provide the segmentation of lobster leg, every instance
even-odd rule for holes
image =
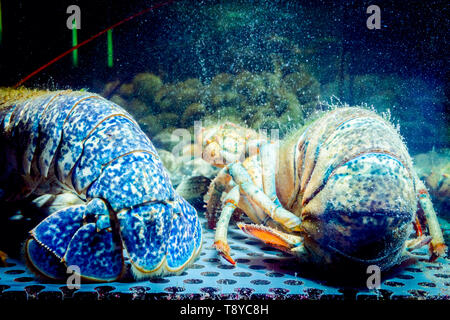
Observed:
[[[244,167],[239,163],[234,163],[229,166],[229,172],[233,179],[250,199],[255,203],[272,219],[279,223],[285,228],[290,231],[301,231],[301,219],[292,213],[286,210],[280,205],[270,199],[263,191],[256,187],[252,181],[250,176]]]
[[[222,200],[222,194],[230,191],[236,184],[232,180],[227,167],[224,167],[219,173],[215,179],[211,183],[204,200],[207,205],[206,208],[206,216],[208,220],[208,224],[211,229],[216,228],[217,218],[220,214],[223,205]],[[263,212],[257,212],[250,202],[246,197],[240,197],[238,207],[243,210],[246,214],[254,223],[262,224],[266,216]]]
[[[406,246],[409,250],[413,250],[421,247],[427,244],[432,240],[431,236],[427,236],[423,234],[421,224],[417,216],[416,216],[415,220],[413,223],[414,227],[416,231],[416,238],[412,239],[406,241]]]
[[[262,180],[264,192],[276,205],[281,205],[276,193],[275,175],[277,163],[277,154],[276,145],[273,143],[261,145],[260,152],[262,171]]]
[[[235,264],[234,260],[230,257],[230,249],[227,243],[227,233],[229,222],[235,209],[238,207],[243,210],[250,219],[256,224],[269,225],[275,227],[280,226],[268,216],[258,207],[253,205],[246,197],[241,195],[240,188],[232,179],[228,173],[226,166],[213,181],[205,198],[207,205],[207,217],[211,227],[216,226],[215,239],[214,246],[225,259],[230,263]],[[220,214],[218,221],[215,220],[219,211]],[[220,198],[223,193],[224,195],[223,199]]]
[[[217,216],[219,216],[222,204],[221,203],[221,198],[222,194],[227,186],[229,182],[229,178],[227,178],[227,169],[226,167],[222,169],[211,183],[206,194],[204,198],[204,202],[206,203],[206,210],[205,215],[207,219],[209,228],[213,229],[216,225],[217,221]]]
[[[417,178],[416,180],[418,185],[419,199],[419,203],[424,213],[424,214],[429,232],[432,239],[430,243],[430,249],[431,255],[430,260],[434,260],[438,257],[444,255],[447,251],[447,247],[444,242],[443,234],[438,221],[436,213],[434,210],[429,194],[421,180]]]
[[[234,265],[235,261],[231,258],[230,253],[230,249],[227,243],[227,232],[230,219],[234,211],[237,207],[238,201],[239,203],[240,193],[239,186],[236,185],[226,194],[223,203],[223,207],[217,226],[215,234],[215,239],[214,246],[219,252],[226,260]]]
[[[251,224],[238,223],[238,227],[245,233],[250,235],[264,242],[264,243],[282,251],[292,254],[300,258],[306,258],[307,256],[301,237],[286,233],[270,227],[266,226]]]

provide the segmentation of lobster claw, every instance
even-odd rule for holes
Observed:
[[[30,232],[31,237],[27,242],[25,248],[26,258],[32,269],[45,276],[52,279],[61,279],[65,277],[67,266],[77,266],[80,271],[80,276],[90,281],[113,281],[120,277],[124,269],[124,265],[120,241],[109,228],[99,228],[99,221],[104,226],[104,214],[99,213],[93,222],[87,222],[92,214],[89,210],[99,209],[98,203],[102,200],[94,199],[90,204],[72,206],[59,210],[45,219]]]

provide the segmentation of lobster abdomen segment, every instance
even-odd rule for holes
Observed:
[[[56,172],[59,180],[70,184],[69,177],[74,164],[78,161],[83,151],[87,139],[101,126],[106,124],[107,119],[121,117],[128,118],[130,122],[135,123],[127,112],[116,105],[98,96],[93,96],[80,101],[77,105],[76,110],[69,115],[64,121],[62,134],[64,138],[60,141],[60,145],[57,156],[58,160],[56,164]]]
[[[97,180],[89,187],[86,194],[88,198],[98,198],[107,199],[115,213],[123,209],[150,202],[174,201],[175,194],[167,174],[157,156],[149,152],[132,152],[116,159],[109,164],[101,173]]]

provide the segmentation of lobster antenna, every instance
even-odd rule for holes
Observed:
[[[94,35],[88,39],[82,42],[56,57],[44,65],[40,67],[31,73],[15,84],[13,88],[16,88],[20,86],[28,80],[49,66],[60,60],[60,59],[88,43],[102,35],[107,32],[117,27],[126,22],[144,14],[148,12],[166,5],[176,1],[177,0],[171,0],[159,3],[151,7],[149,7],[116,23]]]

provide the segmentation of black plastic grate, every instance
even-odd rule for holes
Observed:
[[[415,254],[423,256],[417,263],[404,268],[383,280],[380,290],[369,290],[365,288],[336,287],[312,278],[301,277],[297,272],[299,265],[293,257],[262,244],[258,241],[249,238],[233,225],[229,231],[229,241],[233,257],[237,263],[234,267],[217,255],[216,251],[211,247],[214,237],[213,231],[205,229],[203,249],[199,258],[193,266],[178,276],[170,276],[137,282],[118,282],[103,284],[82,284],[79,290],[70,290],[63,284],[39,282],[25,267],[20,261],[8,260],[9,266],[0,269],[0,299],[27,300],[55,300],[68,299],[91,300],[120,299],[256,299],[347,299],[366,300],[395,299],[450,299],[450,259],[441,258],[431,263],[427,261],[427,249],[415,250]]]

